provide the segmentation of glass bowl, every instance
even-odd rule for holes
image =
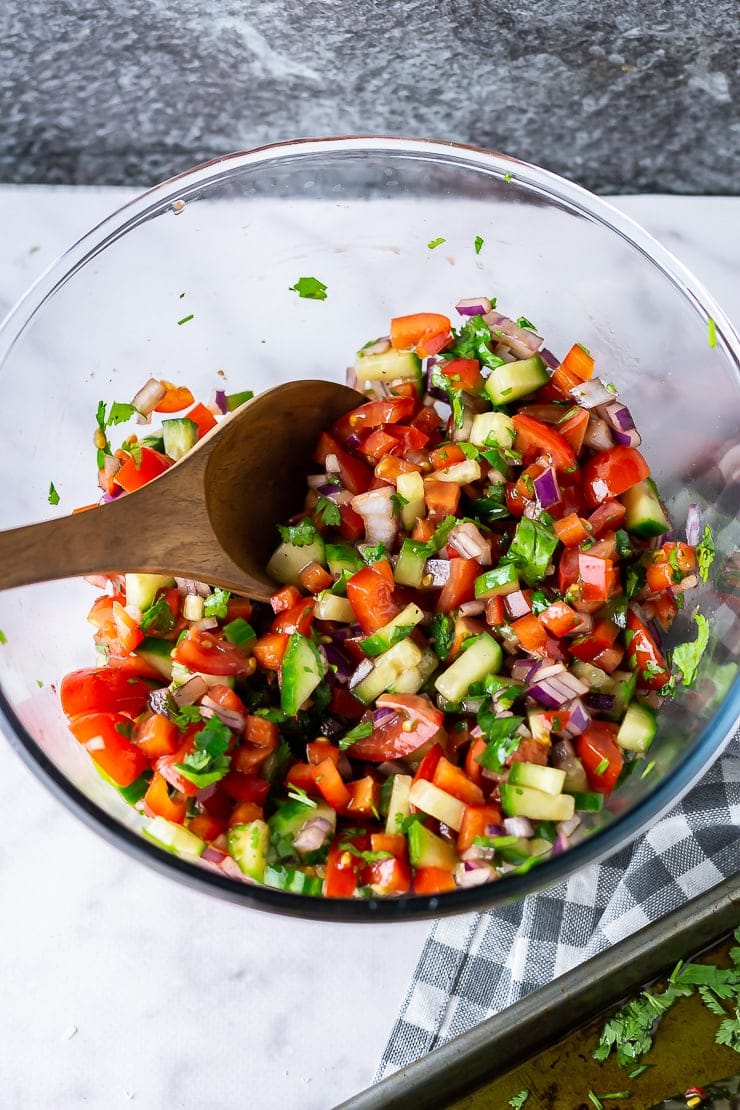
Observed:
[[[719,551],[708,585],[694,595],[710,622],[710,640],[696,686],[679,694],[662,715],[650,776],[633,775],[612,799],[593,835],[522,875],[436,897],[414,896],[393,900],[323,900],[245,884],[194,861],[166,853],[140,835],[141,818],[96,773],[88,756],[68,733],[55,690],[65,671],[94,663],[91,629],[84,619],[94,594],[81,579],[0,592],[0,624],[7,641],[0,652],[0,702],[10,743],[62,801],[112,843],[170,876],[246,906],[310,918],[356,921],[407,919],[494,907],[561,879],[631,841],[694,784],[726,744],[740,707],[737,667],[737,460],[730,454],[740,426],[740,343],[728,320],[697,281],[651,237],[604,201],[542,169],[487,151],[428,141],[358,137],[285,143],[217,159],[159,185],[103,221],[48,270],[6,320],[0,335],[2,529],[65,513],[97,498],[92,432],[98,401],[129,400],[149,375],[178,380],[206,399],[215,388],[260,390],[279,381],[315,377],[341,380],[359,345],[387,331],[389,316],[424,310],[448,312],[460,297],[496,294],[501,312],[533,318],[548,347],[562,355],[575,338],[593,351],[600,374],[615,383],[637,421],[654,476],[679,527],[692,500],[704,506]],[[329,288],[326,301],[303,300],[288,289],[302,276],[316,276]],[[52,480],[61,497],[55,509],[47,501]]]

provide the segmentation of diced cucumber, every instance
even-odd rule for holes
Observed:
[[[198,441],[199,431],[198,425],[191,419],[185,418],[163,419],[162,426],[164,449],[165,453],[174,460],[178,460],[190,451]]]
[[[581,660],[576,660],[570,665],[570,669],[573,675],[584,682],[595,691],[612,693],[610,688],[611,678],[606,672],[592,664]]]
[[[358,381],[391,381],[401,379],[412,379],[421,384],[421,360],[413,351],[404,351],[391,348],[384,352],[365,355],[362,351],[358,352],[354,366]]]
[[[575,807],[573,796],[569,794],[552,795],[535,788],[504,783],[500,787],[500,794],[502,810],[506,816],[524,816],[532,820],[559,821],[568,820],[574,815]]]
[[[461,701],[472,684],[483,680],[487,675],[497,673],[501,668],[503,661],[503,654],[500,645],[487,633],[481,633],[466,642],[467,646],[449,667],[436,678],[434,685],[438,692],[452,703]]]
[[[421,609],[415,603],[410,603],[394,618],[371,635],[361,641],[360,646],[368,657],[374,657],[380,655],[398,642],[408,637],[416,626],[420,623],[424,615]]]
[[[298,855],[306,862],[315,863],[324,858],[336,828],[336,811],[326,803],[318,802],[314,805],[307,804],[295,799],[291,799],[280,806],[268,821],[270,836],[270,858],[276,858],[281,861],[293,859]],[[322,842],[318,847],[309,851],[295,849],[295,843],[301,831],[307,823],[315,821],[318,817],[325,820],[328,826]]]
[[[135,655],[145,661],[165,679],[169,682],[172,678],[172,670],[173,664],[171,653],[174,645],[172,641],[156,637],[146,637],[136,650]]]
[[[339,579],[345,571],[352,574],[361,569],[365,565],[361,557],[349,544],[325,544],[325,557],[328,568],[334,578]]]
[[[420,779],[412,784],[409,797],[409,801],[415,808],[436,818],[457,831],[461,826],[465,808],[465,804],[456,798],[426,779]]]
[[[528,359],[509,362],[495,368],[486,380],[484,390],[495,405],[506,405],[537,390],[548,382],[549,376],[545,363],[540,356],[535,355]]]
[[[310,562],[317,562],[323,566],[325,561],[325,548],[323,539],[318,535],[311,543],[300,546],[287,542],[280,543],[268,561],[266,569],[271,578],[280,583],[295,585],[300,585],[300,573]]]
[[[607,715],[613,720],[621,721],[625,713],[627,707],[631,702],[636,688],[637,676],[632,672],[618,670],[613,672],[605,692],[611,693],[615,698],[613,711]]]
[[[291,892],[313,896],[320,896],[323,892],[323,880],[317,876],[309,874],[302,870],[279,864],[268,864],[265,869],[263,879],[264,885]]]
[[[654,739],[657,731],[657,720],[655,712],[648,706],[639,702],[632,702],[628,707],[618,731],[615,742],[623,749],[645,754]]]
[[[462,486],[479,480],[481,476],[481,467],[477,459],[467,458],[462,461],[433,472],[432,479],[438,481],[454,483]]]
[[[644,539],[659,536],[670,530],[670,523],[661,505],[654,482],[649,477],[633,486],[622,494],[620,499],[626,510],[624,525],[626,530]]]
[[[520,761],[516,761],[511,764],[508,779],[509,784],[534,788],[553,796],[562,794],[565,781],[565,771],[552,767]]]
[[[513,562],[502,562],[496,567],[483,573],[476,578],[474,584],[475,599],[484,599],[496,596],[504,596],[519,589],[519,578],[516,566]]]
[[[414,822],[409,829],[408,834],[409,858],[411,865],[416,868],[437,867],[452,872],[457,864],[457,855],[455,846],[428,829],[419,822]]]
[[[576,812],[580,811],[585,812],[598,812],[602,810],[604,803],[604,795],[598,792],[584,791],[572,792]]]
[[[125,581],[126,603],[142,610],[147,609],[153,602],[158,590],[176,585],[173,577],[164,575],[137,573],[125,573]]]
[[[235,825],[228,829],[226,836],[227,849],[243,873],[258,882],[263,881],[270,838],[268,825],[263,819],[256,819],[249,822]]]
[[[409,815],[410,809],[409,795],[413,780],[411,775],[395,774],[392,777],[392,787],[388,806],[385,830],[387,834],[397,834],[400,830],[401,822]]]
[[[422,587],[426,564],[426,560],[429,554],[427,546],[424,542],[407,538],[403,540],[394,570],[394,579],[400,585],[418,589]]]
[[[422,653],[422,657],[417,666],[406,670],[388,687],[388,692],[395,693],[418,693],[429,678],[439,666],[439,659],[431,649],[425,649]]]
[[[176,824],[158,816],[152,819],[143,827],[142,832],[145,837],[166,850],[179,855],[201,856],[207,845],[204,841],[182,825]]]
[[[422,660],[422,651],[412,640],[406,639],[396,644],[378,658],[372,671],[352,689],[352,693],[366,705],[374,701],[394,683],[399,679],[406,670],[417,667]]]
[[[324,669],[321,657],[315,644],[311,639],[298,633],[293,633],[290,637],[282,662],[279,673],[281,709],[290,716],[295,716],[322,680]]]
[[[510,449],[513,445],[515,437],[515,428],[511,419],[508,415],[500,412],[477,413],[473,418],[469,439],[474,445],[483,448],[489,446],[498,446],[504,449]]]
[[[397,494],[407,502],[402,505],[400,516],[402,526],[407,532],[412,530],[418,518],[423,518],[426,514],[426,506],[424,496],[424,485],[422,476],[419,472],[399,473],[396,483]]]
[[[351,624],[355,619],[354,612],[350,603],[346,598],[333,594],[328,591],[321,591],[316,598],[314,614],[317,620],[325,620]]]

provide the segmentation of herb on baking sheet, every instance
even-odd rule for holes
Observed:
[[[432,250],[446,242],[446,239],[443,237],[438,237],[431,240],[427,243],[428,249]]]
[[[514,1109],[512,1110],[520,1110],[525,1104],[529,1096],[529,1090],[525,1088],[508,1100],[508,1105]]]
[[[304,299],[323,300],[327,299],[327,285],[322,282],[316,277],[309,276],[298,279],[294,285],[288,290],[297,292],[299,296]]]
[[[474,245],[475,253],[479,254],[484,244],[484,238],[477,234],[474,241]]]

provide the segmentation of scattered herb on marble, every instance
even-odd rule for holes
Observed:
[[[312,276],[304,276],[297,280],[295,284],[288,289],[297,292],[302,299],[323,300],[327,299],[327,285],[322,282],[317,278]]]
[[[481,250],[484,245],[484,239],[479,235],[475,237],[474,244],[475,253],[479,255]]]
[[[4,632],[0,629],[0,645],[3,645],[7,644],[7,637]]]
[[[194,318],[194,314],[190,313],[177,321],[178,326],[183,325],[188,322]]]
[[[429,241],[427,245],[430,250],[432,250],[446,242],[446,239],[443,237],[439,237]]]
[[[53,507],[59,504],[60,499],[58,491],[57,491],[53,482],[51,482],[49,488],[48,497],[48,501]]]

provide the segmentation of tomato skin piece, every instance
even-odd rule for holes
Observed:
[[[347,580],[347,596],[358,622],[365,633],[373,633],[391,620],[400,612],[400,608],[394,598],[394,582],[392,576],[390,582],[383,571],[366,565]]]
[[[586,462],[583,468],[583,486],[587,501],[592,507],[596,507],[611,498],[615,498],[649,476],[650,470],[648,463],[636,448],[619,445],[597,453]]]
[[[602,721],[594,721],[576,740],[576,754],[583,764],[588,780],[590,790],[604,794],[610,794],[614,788],[621,772],[623,764],[623,756],[615,740],[619,726],[614,722]],[[607,765],[602,771],[597,771],[606,759]]]
[[[244,651],[214,632],[190,628],[186,636],[173,648],[172,655],[173,660],[193,670],[215,675],[233,675],[248,674],[252,672],[254,665]]]
[[[637,672],[638,685],[653,690],[661,690],[670,679],[670,674],[663,656],[649,630],[632,609],[628,609],[626,620],[628,646],[627,659],[630,667]]]
[[[569,442],[554,428],[524,414],[517,413],[511,418],[516,430],[515,447],[522,452],[525,457],[533,452],[546,452],[552,459],[554,468],[559,471],[570,471],[576,466],[576,456]]]
[[[60,686],[60,699],[63,712],[69,717],[96,711],[117,711],[131,717],[138,716],[147,705],[153,686],[128,668],[102,667],[98,668],[81,668],[65,675]]]
[[[441,756],[436,765],[431,781],[442,790],[469,806],[483,805],[484,797],[481,788],[476,784],[470,781],[463,770],[450,762],[445,756]]]

